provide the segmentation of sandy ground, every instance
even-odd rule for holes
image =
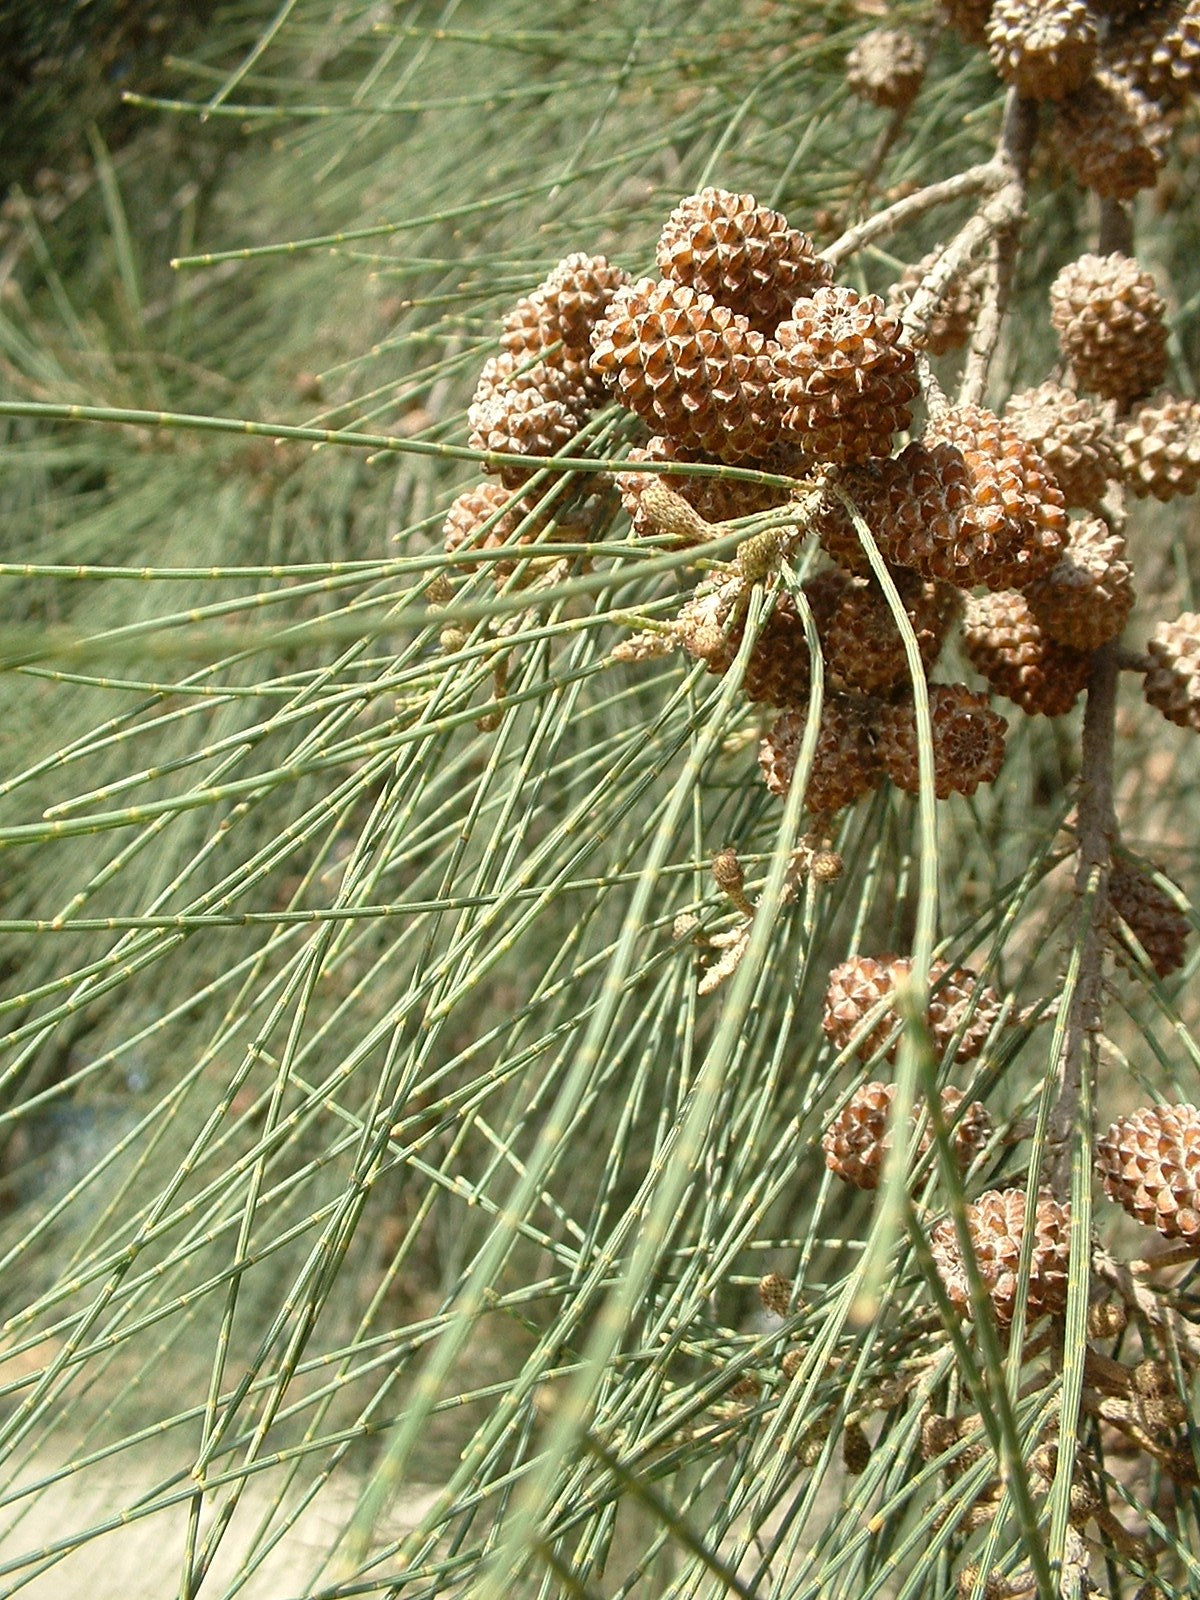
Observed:
[[[39,1491],[17,1521],[18,1507],[9,1504],[0,1514],[0,1598],[18,1594],[31,1600],[175,1600],[179,1596],[188,1513],[184,1503],[110,1531],[41,1570],[35,1552],[44,1551],[86,1527],[99,1524],[131,1506],[154,1486],[149,1470],[141,1483],[119,1459],[110,1463],[106,1482],[91,1471],[86,1487],[75,1478]],[[216,1600],[236,1593],[238,1600],[304,1600],[324,1557],[353,1513],[363,1484],[349,1474],[339,1483],[330,1483],[242,1587],[230,1589],[267,1516],[273,1511],[275,1497],[266,1481],[249,1483],[198,1594]],[[437,1494],[433,1487],[412,1486],[401,1511],[390,1517],[383,1538],[390,1541],[412,1527]],[[42,1477],[47,1465],[41,1461],[23,1477],[26,1482]],[[212,1513],[205,1514],[203,1525],[211,1523]]]

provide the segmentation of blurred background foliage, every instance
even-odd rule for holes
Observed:
[[[1033,1015],[1005,1033],[962,1086],[1013,1118],[1039,1101],[1051,1045],[1034,1003],[1055,989],[1069,943],[1068,838],[1078,727],[1017,719],[1002,782],[921,822],[916,801],[885,791],[844,818],[842,879],[777,904],[798,822],[756,780],[757,714],[692,662],[612,663],[627,614],[669,616],[690,575],[662,544],[636,541],[607,500],[540,590],[471,562],[449,613],[427,609],[447,504],[474,476],[464,410],[504,310],[568,251],[603,252],[638,274],[672,205],[705,182],[750,191],[825,243],[859,212],[988,156],[1002,103],[988,64],[934,27],[924,4],[886,9],[939,37],[921,100],[863,194],[885,119],[847,96],[841,63],[878,4],[287,0],[281,5],[7,7],[0,283],[0,482],[4,1053],[0,1095],[0,1593],[214,1595],[934,1596],[954,1593],[955,1507],[969,1505],[983,1468],[949,1488],[919,1453],[921,1407],[938,1386],[961,1381],[918,1262],[870,1198],[832,1194],[816,1141],[861,1069],[833,1053],[817,1022],[828,969],[852,948],[908,948],[923,915],[951,958],[971,958]],[[1122,712],[1120,805],[1127,839],[1194,883],[1196,759],[1188,738],[1132,706]],[[1095,236],[1091,204],[1052,170],[1039,173],[996,393],[1048,371],[1045,284]],[[1139,247],[1172,286],[1174,388],[1194,394],[1200,300],[1194,124],[1139,223]],[[1190,969],[1177,988],[1127,981],[1112,1005],[1112,1051],[1132,1075],[1196,1098]],[[702,999],[688,913],[711,935],[734,921],[707,864],[733,842],[769,908],[732,983]],[[1186,512],[1147,514],[1138,588],[1148,618],[1191,601],[1195,555]],[[878,290],[970,213],[964,202],[853,258],[842,279]],[[920,1380],[888,1409],[866,1474],[843,1474],[838,1425],[911,1367]],[[774,1269],[798,1283],[789,1320],[764,1316],[753,1286]],[[586,446],[598,462],[626,447],[625,421],[602,414]],[[506,709],[484,728],[499,651],[508,656]],[[862,1241],[884,1229],[884,1256],[865,1281]],[[87,421],[47,420],[38,405],[84,407]],[[781,1350],[804,1351],[799,1379],[780,1379]],[[1022,1172],[998,1145],[989,1172]]]

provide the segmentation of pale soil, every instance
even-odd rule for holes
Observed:
[[[117,1458],[108,1464],[104,1482],[99,1467],[38,1491],[20,1516],[20,1503],[0,1510],[0,1569],[18,1560],[21,1566],[0,1575],[0,1598],[15,1595],[35,1600],[178,1600],[189,1510],[184,1502],[95,1538],[31,1578],[40,1564],[34,1554],[119,1514],[152,1489],[159,1476],[146,1470],[140,1483],[131,1464]],[[323,1559],[352,1516],[363,1489],[362,1480],[348,1471],[342,1480],[330,1483],[242,1587],[230,1588],[275,1501],[267,1478],[246,1485],[237,1511],[220,1545],[198,1595],[243,1600],[304,1600],[319,1575]],[[390,1517],[379,1542],[388,1542],[412,1527],[436,1496],[435,1488],[412,1485],[401,1510]],[[43,1476],[49,1465],[40,1460],[17,1481],[31,1482]],[[202,1526],[207,1529],[214,1512],[205,1512]]]

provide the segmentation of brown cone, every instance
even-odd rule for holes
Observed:
[[[848,583],[822,636],[826,667],[835,686],[867,694],[884,692],[908,676],[908,665],[903,640],[882,590],[873,579],[859,578]],[[958,612],[958,591],[922,580],[912,573],[898,572],[894,575],[902,603],[916,634],[922,662],[928,668],[935,662]]]
[[[466,548],[490,550],[517,540],[523,544],[531,543],[544,525],[544,521],[529,515],[529,509],[520,496],[496,482],[486,481],[461,491],[449,509],[444,526],[444,547],[448,554]],[[508,576],[514,569],[515,561],[501,560],[490,564],[490,570],[497,579]],[[495,518],[485,533],[481,531],[491,518]]]
[[[1109,880],[1108,897],[1109,910],[1124,922],[1137,939],[1158,976],[1162,978],[1181,968],[1186,960],[1186,948],[1192,925],[1167,893],[1156,885],[1149,875],[1127,860],[1119,859],[1113,865]]]
[[[536,290],[521,299],[502,323],[501,348],[522,364],[541,359],[570,370],[593,400],[602,396],[602,386],[590,373],[591,333],[618,288],[629,281],[629,274],[603,257],[574,253],[563,259]]]
[[[1022,587],[1047,573],[1057,562],[1066,543],[1067,522],[1063,496],[1038,452],[1013,429],[985,407],[965,405],[942,412],[928,430],[926,444],[946,443],[960,450],[972,495],[959,514],[956,541],[968,541],[981,550],[990,544],[990,555],[974,565],[980,580],[993,590]]]
[[[1175,0],[1171,4],[1142,8],[1123,25],[1110,31],[1104,50],[1105,65],[1161,106],[1171,111],[1183,109],[1189,97],[1200,93],[1200,0]]]
[[[570,444],[585,417],[590,399],[580,386],[580,372],[542,362],[530,367],[506,352],[485,362],[468,415],[471,448],[483,451],[498,451],[531,458],[546,457],[559,453]],[[495,468],[506,485],[515,486],[525,482],[537,468],[535,464],[526,469],[513,462]]]
[[[1167,370],[1165,307],[1150,274],[1141,270],[1133,259],[1115,252],[1107,256],[1084,255],[1061,270],[1050,287],[1051,319],[1062,349],[1080,387],[1125,406],[1157,387]]]
[[[908,33],[900,29],[879,28],[868,31],[851,49],[846,58],[846,81],[851,93],[879,107],[897,110],[909,105],[919,91],[925,72],[925,54],[918,42]]]
[[[1107,489],[1109,480],[1118,476],[1120,470],[1111,404],[1102,406],[1054,382],[1045,382],[1036,388],[1013,393],[1006,406],[1004,420],[1038,451],[1063,493],[1067,507],[1096,508]]]
[[[657,263],[664,277],[712,297],[715,302],[745,317],[752,328],[769,335],[788,314],[794,301],[831,282],[833,269],[815,254],[811,238],[792,227],[781,213],[759,205],[753,196],[710,187],[683,199],[668,218],[657,246]]]
[[[1200,1111],[1190,1104],[1149,1107],[1117,1119],[1097,1144],[1096,1166],[1108,1195],[1141,1223],[1155,1228],[1166,1237],[1182,1239],[1200,1249]]]
[[[995,781],[1003,761],[1007,721],[988,707],[987,697],[959,684],[929,685],[935,795],[944,799],[952,793],[973,794],[980,783]],[[885,773],[896,786],[914,795],[920,792],[919,747],[914,708],[909,694],[885,706],[880,713],[877,751]]]
[[[830,1124],[822,1138],[826,1167],[852,1186],[867,1190],[877,1189],[890,1143],[889,1121],[895,1085],[873,1081],[860,1087]],[[950,1135],[960,1169],[964,1170],[992,1135],[992,1121],[984,1105],[974,1101],[960,1113],[964,1096],[955,1088],[941,1090],[942,1113],[947,1123],[959,1118]],[[919,1147],[922,1153],[929,1148],[933,1138],[927,1128]]]
[[[1084,0],[994,0],[986,30],[989,57],[1002,78],[1024,96],[1037,99],[1059,99],[1084,85],[1092,66],[1097,46],[1096,19]]]
[[[1171,722],[1200,732],[1200,613],[1184,613],[1172,622],[1160,622],[1146,646],[1152,663],[1144,679],[1144,697]]]
[[[846,696],[830,694],[825,697],[812,769],[805,793],[805,807],[813,815],[831,815],[878,786],[880,775],[874,751],[868,717],[862,705]],[[768,789],[784,797],[791,785],[807,724],[806,712],[788,711],[779,717],[762,741],[758,759]]]
[[[994,690],[1013,701],[1029,714],[1057,716],[1069,711],[1085,686],[1092,667],[1089,654],[1058,644],[1041,626],[1026,597],[1015,590],[968,600],[963,626],[963,645],[972,664],[989,682]]]
[[[779,437],[767,386],[762,337],[744,318],[715,302],[712,297],[666,279],[657,282],[647,278],[619,289],[593,333],[592,368],[622,404],[644,419],[654,433],[664,435],[686,450],[697,450],[731,463],[768,454]]]
[[[1025,1190],[1014,1188],[1002,1191],[988,1191],[966,1209],[967,1226],[979,1272],[1001,1327],[1010,1326],[1016,1310],[1020,1257],[1026,1205]],[[1058,1314],[1065,1310],[1069,1267],[1070,1206],[1056,1201],[1047,1189],[1039,1190],[1034,1216],[1034,1241],[1025,1309],[1029,1324],[1045,1314]],[[935,1263],[951,1303],[967,1316],[973,1315],[968,1282],[953,1220],[947,1219],[935,1226],[931,1241]]]
[[[1082,187],[1090,189],[1103,198],[1130,200],[1141,190],[1154,187],[1164,162],[1171,128],[1159,106],[1117,74],[1098,68],[1082,87],[1062,101],[1052,132],[1060,154]]]
[[[806,705],[811,684],[811,666],[804,624],[791,596],[781,592],[756,639],[743,676],[742,691],[748,700],[785,707]],[[731,667],[743,637],[744,625],[741,615],[743,587],[736,578],[690,598],[681,609],[675,624],[681,646],[693,658],[705,661],[710,672],[722,675]],[[819,634],[826,628],[849,577],[835,569],[808,580],[802,586]]]
[[[853,1043],[858,1055],[865,1059],[885,1048],[898,1020],[890,1007],[862,1039],[855,1039],[866,1017],[881,1003],[890,1002],[898,984],[910,975],[912,964],[908,957],[883,956],[878,958],[859,956],[837,965],[831,972],[824,1003],[823,1030],[840,1051]],[[925,1020],[935,1051],[942,1056],[953,1044],[955,1060],[962,1063],[978,1057],[1002,1010],[1001,996],[967,967],[951,967],[940,959],[930,965],[931,994]],[[898,1038],[887,1049],[887,1059],[895,1059]]]
[[[1125,541],[1097,517],[1071,524],[1069,544],[1061,560],[1049,574],[1024,592],[1036,624],[1056,643],[1083,652],[1093,651],[1122,632],[1134,602],[1131,568],[1125,558]]]
[[[908,426],[918,388],[913,350],[903,342],[899,321],[886,313],[882,300],[874,295],[861,296],[849,287],[832,286],[815,290],[811,298],[795,302],[790,319],[780,323],[768,354],[772,376],[772,395],[781,412],[783,433],[817,461],[848,462],[890,454],[893,432]]]
[[[1121,444],[1121,470],[1124,481],[1137,497],[1153,496],[1164,502],[1178,495],[1192,495],[1200,488],[1200,401],[1167,398],[1157,403],[1141,407],[1124,429]]]

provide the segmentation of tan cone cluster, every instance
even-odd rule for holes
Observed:
[[[839,1051],[851,1047],[865,1060],[887,1047],[888,1060],[894,1058],[899,1039],[893,1037],[898,1021],[892,1006],[897,987],[909,978],[913,965],[909,958],[886,955],[878,957],[856,956],[832,968],[825,996],[822,1026],[827,1036]],[[1002,998],[991,986],[985,985],[971,969],[934,960],[930,967],[930,999],[924,1020],[934,1048],[940,1056],[953,1046],[954,1059],[962,1063],[977,1058],[1002,1012]],[[864,1026],[873,1013],[883,1011],[873,1026]]]
[[[1124,201],[1157,184],[1172,138],[1200,84],[1200,0],[941,0],[946,21],[969,43],[985,49],[996,72],[1023,97],[1044,102],[1051,108],[1047,131],[1060,159],[1080,185],[1108,199]]]
[[[827,1128],[821,1140],[827,1168],[850,1185],[870,1191],[878,1186],[891,1140],[891,1110],[895,1085],[883,1082],[870,1082],[859,1087]],[[977,1101],[965,1106],[962,1091],[947,1087],[940,1092],[942,1116],[951,1126],[951,1143],[960,1168],[964,1171],[992,1136],[993,1123],[985,1107]],[[927,1128],[918,1148],[922,1154],[932,1144],[932,1133]]]
[[[1103,52],[1109,68],[1170,114],[1183,110],[1188,98],[1200,91],[1200,0],[1170,0],[1166,3],[1132,8],[1131,14],[1109,32]]]
[[[987,1191],[966,1208],[967,1228],[976,1265],[1000,1326],[1010,1326],[1017,1307],[1020,1262],[1027,1199],[1023,1188]],[[1065,1309],[1069,1266],[1070,1206],[1057,1200],[1044,1188],[1036,1198],[1033,1222],[1034,1239],[1025,1309],[1027,1324],[1047,1314],[1059,1314]],[[968,1276],[953,1220],[947,1219],[935,1226],[930,1243],[938,1272],[950,1302],[967,1317],[973,1315]]]

